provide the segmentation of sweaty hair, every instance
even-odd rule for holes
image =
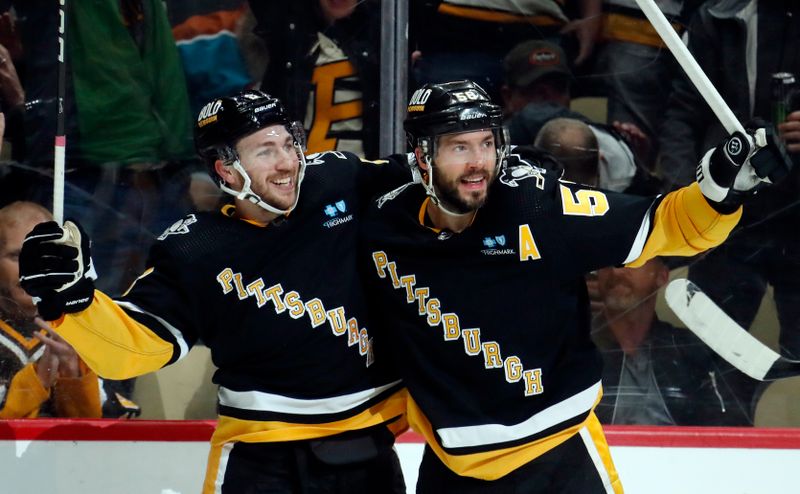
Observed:
[[[4,248],[6,240],[5,234],[6,230],[19,224],[32,222],[37,223],[49,221],[53,219],[51,212],[42,206],[36,203],[27,201],[16,201],[0,209],[0,249]]]
[[[541,129],[535,138],[534,145],[555,156],[564,167],[564,178],[574,182],[596,187],[599,173],[598,168],[599,158],[597,138],[587,124],[578,120],[566,118],[558,118],[549,121]]]

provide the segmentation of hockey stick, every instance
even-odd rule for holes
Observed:
[[[683,43],[672,26],[657,6],[653,0],[635,0],[638,5],[650,22],[691,81],[729,134],[737,132],[747,135],[743,127],[727,104]]]
[[[53,184],[53,215],[56,222],[63,225],[65,166],[65,149],[66,145],[65,126],[65,111],[64,107],[65,93],[65,79],[66,75],[65,64],[65,39],[66,13],[65,0],[59,0],[58,60],[57,119],[57,130],[55,138]]]
[[[686,279],[674,279],[666,288],[666,303],[687,327],[714,351],[735,367],[752,378],[763,381],[768,381],[800,375],[800,362],[783,357],[759,341],[721,310],[698,286]]]

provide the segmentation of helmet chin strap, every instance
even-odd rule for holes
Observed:
[[[285,215],[292,211],[296,206],[299,200],[300,192],[300,187],[303,179],[306,164],[305,157],[300,149],[299,145],[295,142],[294,147],[299,159],[299,170],[297,179],[295,200],[291,207],[284,209],[279,209],[271,205],[262,199],[259,195],[252,191],[251,186],[252,180],[242,166],[238,155],[230,166],[240,174],[244,181],[241,191],[237,191],[231,188],[223,181],[220,185],[220,189],[238,199],[248,201],[271,213],[279,215]]]
[[[424,160],[428,165],[427,176],[427,180],[422,179],[422,184],[431,200],[434,205],[444,213],[450,216],[457,217],[463,217],[469,215],[474,214],[474,211],[470,211],[463,213],[452,211],[445,206],[443,201],[437,195],[433,181],[433,170],[432,161],[429,155],[425,155]]]

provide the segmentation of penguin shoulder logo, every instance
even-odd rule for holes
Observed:
[[[545,181],[544,174],[544,170],[535,166],[525,163],[504,166],[498,179],[502,183],[511,187],[519,187],[519,181],[527,179],[536,179],[536,188],[543,190]]]
[[[184,234],[188,234],[190,230],[189,226],[197,222],[197,217],[193,214],[191,214],[186,217],[176,222],[164,231],[158,238],[158,240],[163,240],[172,235]]]

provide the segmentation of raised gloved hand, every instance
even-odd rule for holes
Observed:
[[[41,317],[47,320],[57,320],[62,314],[80,312],[89,306],[93,300],[94,282],[97,278],[90,256],[90,240],[80,227],[71,221],[66,221],[62,227],[55,222],[40,223],[26,236],[21,249],[19,260],[20,284],[25,291],[32,296]]]
[[[736,210],[746,198],[764,186],[776,182],[788,174],[791,169],[792,163],[781,140],[777,136],[771,126],[760,126],[756,130],[749,130],[747,135],[736,132],[715,148],[708,151],[698,164],[697,171],[697,180],[703,193],[713,207],[721,213],[728,214]]]

